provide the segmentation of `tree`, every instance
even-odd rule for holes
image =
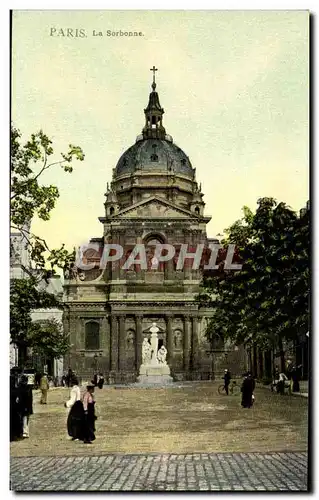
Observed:
[[[46,319],[48,320],[38,321],[33,323],[31,328],[28,333],[28,338],[34,354],[42,356],[46,359],[60,358],[65,354],[66,354],[70,346],[68,335],[64,334],[61,324],[55,319]]]
[[[61,153],[60,159],[55,161],[49,161],[54,153],[51,140],[41,130],[30,138],[25,144],[21,144],[21,132],[12,125],[11,130],[11,192],[10,196],[11,214],[11,230],[16,230],[20,232],[30,253],[33,266],[30,279],[16,279],[11,281],[10,325],[11,342],[17,345],[19,349],[19,363],[23,365],[28,347],[32,347],[34,352],[40,351],[47,354],[61,356],[68,347],[68,342],[54,321],[49,322],[42,325],[32,323],[31,311],[40,308],[62,307],[55,296],[39,289],[38,285],[41,280],[47,280],[55,272],[56,268],[69,268],[75,259],[75,250],[69,252],[63,243],[59,249],[50,249],[44,239],[30,231],[32,220],[36,216],[45,221],[49,220],[52,211],[59,196],[59,189],[53,185],[40,185],[41,175],[50,168],[59,166],[66,172],[70,174],[73,170],[72,164],[73,160],[84,161],[84,155],[81,148],[70,144],[67,153]],[[46,269],[47,261],[52,269]]]
[[[27,348],[36,347],[37,336],[34,336],[34,332],[39,330],[34,330],[35,326],[32,321],[31,314],[32,310],[41,308],[45,309],[54,308],[62,308],[60,301],[52,294],[38,288],[36,280],[33,276],[27,279],[16,279],[11,281],[10,288],[10,329],[11,343],[16,344],[19,350],[19,364],[23,365],[26,357]],[[53,337],[49,344],[55,341],[55,337]]]
[[[44,239],[30,232],[30,225],[35,215],[46,222],[49,218],[59,196],[59,189],[53,185],[44,186],[40,184],[41,175],[50,168],[59,166],[66,172],[70,173],[73,171],[72,160],[84,161],[84,155],[81,147],[70,144],[67,153],[61,153],[61,160],[49,162],[54,153],[51,140],[40,130],[37,134],[32,134],[30,139],[22,146],[21,141],[21,132],[12,125],[11,130],[11,194],[10,198],[11,212],[11,229],[22,233],[29,247],[32,261],[35,267],[43,272],[42,276],[47,274],[45,270],[46,260],[51,264],[51,273],[57,267],[63,268],[71,263],[74,259],[74,252],[68,252],[63,245],[59,248],[51,251]]]
[[[263,198],[258,201],[258,205],[255,215],[244,206],[244,218],[231,226],[226,232],[227,236],[224,243],[230,241],[237,244],[237,250],[244,267],[239,271],[223,273],[203,280],[203,292],[197,297],[200,302],[213,308],[213,316],[207,328],[207,335],[213,347],[215,336],[232,339],[235,343],[250,342],[264,349],[279,347],[283,364],[283,342],[296,339],[303,330],[308,329],[309,299],[309,212],[300,217],[283,203],[277,203],[273,198]]]

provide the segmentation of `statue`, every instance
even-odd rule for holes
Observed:
[[[147,338],[144,338],[142,345],[142,363],[143,365],[147,365],[150,364],[151,358],[151,353],[152,351],[151,346]]]
[[[170,369],[166,361],[167,350],[163,345],[158,351],[158,333],[160,330],[154,322],[149,330],[151,334],[150,343],[147,338],[144,338],[142,345],[142,362],[139,371],[138,383],[145,384],[163,384],[172,383],[173,379],[170,375]]]
[[[157,334],[159,330],[159,329],[156,325],[156,323],[152,323],[152,325],[150,329],[151,335],[151,344],[152,352],[151,363],[153,364],[157,364],[158,362],[157,358],[158,346],[158,338]]]
[[[73,264],[70,270],[70,279],[77,279],[78,273],[77,266],[74,264]]]
[[[163,365],[167,365],[166,359],[167,351],[167,350],[164,345],[162,345],[158,352],[157,357],[159,364]]]

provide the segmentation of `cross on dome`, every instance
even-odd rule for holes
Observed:
[[[153,68],[150,69],[150,71],[153,71],[153,80],[152,87],[154,91],[156,87],[155,76],[155,72],[159,70],[153,65]]]

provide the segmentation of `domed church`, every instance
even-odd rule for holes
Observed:
[[[181,269],[176,265],[178,250],[182,244],[187,244],[194,250],[198,244],[208,244],[206,225],[212,217],[205,215],[205,205],[201,189],[196,180],[196,171],[187,155],[166,131],[163,122],[164,110],[161,106],[155,80],[155,68],[153,68],[153,82],[148,104],[144,110],[145,124],[135,143],[124,152],[114,169],[111,184],[107,184],[104,216],[100,217],[102,237],[92,238],[90,242],[95,249],[86,251],[84,261],[93,264],[91,270],[74,269],[65,275],[64,294],[64,330],[70,334],[71,350],[65,361],[65,368],[70,367],[84,378],[92,377],[94,371],[103,372],[109,383],[131,383],[137,380],[141,363],[143,339],[148,336],[152,323],[156,322],[158,329],[159,349],[163,344],[167,350],[167,362],[174,380],[203,380],[212,378],[212,360],[204,333],[209,311],[199,307],[194,299],[199,290],[201,270],[192,268],[192,261]],[[176,250],[175,258],[159,264],[155,270],[151,264],[146,267],[135,263],[127,269],[123,269],[123,264],[136,244],[145,244],[148,262],[152,262],[155,244],[172,244]],[[99,265],[104,246],[109,243],[121,245],[125,251],[120,261],[107,263],[102,270]]]

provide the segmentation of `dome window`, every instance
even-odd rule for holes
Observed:
[[[200,213],[200,209],[197,205],[195,208],[195,212],[198,216]]]
[[[123,166],[127,166],[128,165],[128,161],[127,158],[124,158],[123,162]]]
[[[157,148],[157,144],[153,144],[152,146],[153,150],[153,154],[151,156],[151,161],[154,162],[158,162],[158,155],[156,153]]]
[[[181,164],[184,165],[186,164],[186,159],[184,158],[181,159]]]

